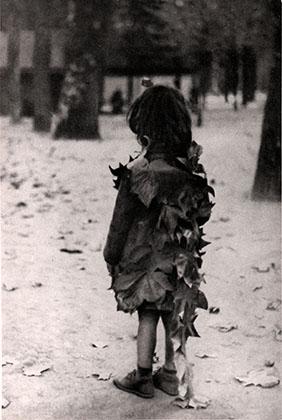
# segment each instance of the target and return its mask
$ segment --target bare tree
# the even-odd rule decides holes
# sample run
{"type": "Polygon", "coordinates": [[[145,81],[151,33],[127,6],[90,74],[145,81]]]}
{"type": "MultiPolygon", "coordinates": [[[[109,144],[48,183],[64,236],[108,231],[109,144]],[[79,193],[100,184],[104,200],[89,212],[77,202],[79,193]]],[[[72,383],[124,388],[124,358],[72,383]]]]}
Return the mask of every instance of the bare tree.
{"type": "Polygon", "coordinates": [[[51,108],[50,89],[49,76],[50,54],[51,53],[49,19],[50,15],[50,2],[45,0],[35,0],[34,5],[36,11],[35,16],[35,40],[33,61],[34,87],[34,129],[37,131],[44,131],[48,132],[50,128],[51,118],[51,108]]]}
{"type": "Polygon", "coordinates": [[[20,68],[20,15],[19,4],[16,0],[12,0],[10,4],[9,16],[8,21],[8,63],[9,85],[9,111],[11,118],[11,123],[18,123],[21,118],[21,92],[20,77],[21,73],[20,68]]]}
{"type": "Polygon", "coordinates": [[[53,135],[54,137],[94,139],[100,137],[98,120],[99,110],[99,101],[101,103],[103,76],[105,65],[105,53],[108,27],[111,15],[111,1],[107,2],[100,0],[77,0],[69,2],[69,11],[67,20],[68,42],[66,46],[66,72],[59,103],[58,112],[54,120],[53,135]]]}
{"type": "Polygon", "coordinates": [[[281,97],[281,48],[280,27],[281,5],[279,0],[267,0],[273,17],[273,21],[275,28],[273,39],[273,66],[270,73],[269,88],[264,112],[264,116],[261,139],[261,143],[252,194],[253,200],[281,200],[281,119],[280,115],[281,97]]]}

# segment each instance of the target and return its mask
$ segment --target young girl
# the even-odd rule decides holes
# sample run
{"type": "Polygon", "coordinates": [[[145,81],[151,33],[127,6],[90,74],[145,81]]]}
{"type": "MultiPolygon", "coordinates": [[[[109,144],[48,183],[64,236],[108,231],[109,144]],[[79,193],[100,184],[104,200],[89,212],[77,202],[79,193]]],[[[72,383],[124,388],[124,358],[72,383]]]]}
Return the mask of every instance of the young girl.
{"type": "Polygon", "coordinates": [[[184,98],[178,90],[166,86],[156,85],[147,89],[133,104],[128,113],[128,123],[142,147],[141,155],[124,166],[120,164],[119,168],[111,171],[117,178],[115,182],[118,194],[104,252],[117,302],[117,309],[130,313],[138,310],[139,322],[137,341],[137,368],[120,380],[114,380],[115,386],[122,390],[146,398],[154,397],[154,386],[171,395],[187,396],[190,392],[187,388],[187,372],[182,363],[185,359],[185,344],[188,336],[198,336],[193,323],[196,317],[195,312],[196,307],[207,308],[206,298],[199,288],[202,278],[199,272],[202,262],[202,248],[209,243],[202,240],[203,232],[201,226],[209,219],[212,206],[208,195],[214,191],[208,186],[203,166],[197,162],[202,149],[191,138],[191,120],[184,98]],[[157,323],[161,317],[165,331],[165,362],[162,368],[152,376],[152,363],[156,342],[157,323]]]}

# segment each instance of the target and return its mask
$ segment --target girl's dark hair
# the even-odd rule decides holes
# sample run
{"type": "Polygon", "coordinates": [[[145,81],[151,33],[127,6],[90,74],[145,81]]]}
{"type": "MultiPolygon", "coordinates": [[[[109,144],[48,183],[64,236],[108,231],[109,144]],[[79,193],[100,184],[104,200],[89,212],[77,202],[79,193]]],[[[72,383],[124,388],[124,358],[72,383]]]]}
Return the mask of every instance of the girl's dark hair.
{"type": "Polygon", "coordinates": [[[150,144],[149,149],[159,149],[161,148],[169,153],[176,154],[180,156],[186,156],[187,152],[192,140],[191,127],[191,118],[183,95],[177,90],[170,87],[159,85],[155,85],[146,89],[141,96],[136,99],[128,111],[127,119],[131,130],[135,133],[143,145],[147,146],[146,135],[150,140],[150,144]]]}

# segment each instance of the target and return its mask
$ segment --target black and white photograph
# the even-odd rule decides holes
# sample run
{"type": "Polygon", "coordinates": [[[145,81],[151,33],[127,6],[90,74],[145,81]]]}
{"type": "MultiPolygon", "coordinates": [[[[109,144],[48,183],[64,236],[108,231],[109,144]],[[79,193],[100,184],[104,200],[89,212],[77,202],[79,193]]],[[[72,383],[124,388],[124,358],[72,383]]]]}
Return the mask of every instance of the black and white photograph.
{"type": "Polygon", "coordinates": [[[2,420],[281,420],[282,329],[281,256],[281,0],[1,0],[0,44],[0,144],[1,212],[2,420]]]}

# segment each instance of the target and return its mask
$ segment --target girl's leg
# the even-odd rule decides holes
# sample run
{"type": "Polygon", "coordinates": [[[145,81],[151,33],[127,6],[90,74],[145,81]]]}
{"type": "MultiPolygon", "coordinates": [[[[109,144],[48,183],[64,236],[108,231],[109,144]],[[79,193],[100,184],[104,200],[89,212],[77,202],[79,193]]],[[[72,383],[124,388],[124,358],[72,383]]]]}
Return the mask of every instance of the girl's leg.
{"type": "Polygon", "coordinates": [[[138,369],[142,368],[146,370],[148,369],[152,370],[152,366],[153,356],[156,344],[157,325],[159,320],[159,315],[158,311],[151,310],[147,309],[142,309],[138,311],[139,317],[139,323],[137,341],[137,357],[138,369]]]}
{"type": "Polygon", "coordinates": [[[176,369],[174,361],[174,352],[172,340],[171,341],[170,335],[171,327],[172,313],[168,312],[163,312],[161,316],[165,331],[165,361],[164,368],[168,370],[169,371],[175,371],[176,369]]]}
{"type": "Polygon", "coordinates": [[[171,326],[172,314],[168,312],[162,312],[161,316],[162,320],[165,330],[165,362],[163,366],[155,373],[153,378],[154,386],[159,389],[172,396],[178,395],[178,383],[176,367],[174,361],[174,354],[173,343],[170,337],[171,326]]]}

